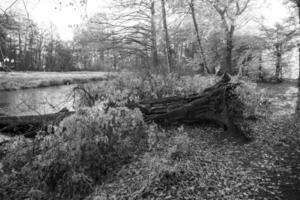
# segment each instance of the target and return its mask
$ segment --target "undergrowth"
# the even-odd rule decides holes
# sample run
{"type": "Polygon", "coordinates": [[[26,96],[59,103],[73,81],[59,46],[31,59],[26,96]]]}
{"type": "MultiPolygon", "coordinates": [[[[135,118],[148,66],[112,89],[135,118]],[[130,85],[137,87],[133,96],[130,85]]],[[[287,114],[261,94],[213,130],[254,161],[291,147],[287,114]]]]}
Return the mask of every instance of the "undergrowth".
{"type": "Polygon", "coordinates": [[[62,121],[59,129],[55,134],[47,136],[41,135],[32,140],[21,137],[15,138],[6,145],[5,153],[1,160],[2,162],[2,178],[0,179],[1,199],[21,199],[37,193],[43,197],[42,199],[80,199],[91,192],[95,184],[103,182],[108,176],[113,176],[113,172],[139,154],[147,149],[147,125],[143,122],[140,110],[130,110],[124,107],[118,108],[112,108],[105,112],[99,107],[79,109],[76,114],[62,121]]]}
{"type": "MultiPolygon", "coordinates": [[[[206,158],[209,153],[211,159],[215,159],[209,143],[215,146],[212,140],[199,141],[199,137],[210,138],[220,133],[219,129],[187,129],[183,127],[165,130],[155,124],[145,124],[142,114],[138,109],[131,110],[125,106],[129,103],[136,103],[143,100],[178,95],[188,95],[202,92],[206,88],[214,84],[219,79],[215,77],[179,77],[173,74],[168,76],[153,76],[137,77],[129,75],[105,82],[98,86],[94,85],[84,90],[80,105],[75,114],[63,120],[57,128],[54,134],[48,135],[42,132],[33,139],[27,139],[23,137],[15,137],[8,143],[0,148],[0,199],[130,199],[151,199],[161,193],[161,199],[172,199],[172,194],[166,192],[175,190],[182,177],[196,178],[193,173],[196,169],[184,168],[183,166],[194,166],[188,164],[195,159],[203,159],[203,166],[210,162],[206,158]],[[93,98],[93,104],[91,105],[89,98],[93,98]],[[200,149],[194,145],[201,145],[200,149]],[[114,185],[118,188],[113,190],[114,185]]],[[[237,89],[238,98],[244,103],[245,115],[265,115],[267,109],[264,97],[260,94],[255,92],[255,88],[248,83],[244,83],[241,88],[237,89]]],[[[200,191],[209,189],[209,179],[203,179],[200,191]]],[[[197,190],[196,186],[190,186],[189,191],[197,190]]]]}
{"type": "MultiPolygon", "coordinates": [[[[287,163],[286,152],[281,152],[282,147],[290,148],[291,151],[299,152],[300,137],[297,132],[300,130],[300,125],[291,119],[277,121],[263,120],[259,122],[253,123],[254,134],[257,138],[254,142],[244,145],[239,145],[222,136],[222,130],[209,127],[182,128],[170,130],[158,134],[168,136],[164,137],[164,148],[158,147],[155,151],[145,154],[138,159],[122,168],[114,180],[98,186],[95,191],[88,199],[103,199],[108,200],[125,199],[215,199],[298,199],[296,198],[286,198],[282,192],[282,184],[295,184],[287,181],[294,180],[298,185],[292,186],[297,188],[299,184],[297,172],[293,171],[292,163],[287,163]],[[281,178],[287,178],[286,182],[281,178]],[[287,131],[290,133],[281,134],[287,131]]],[[[300,156],[298,152],[298,160],[294,160],[295,163],[299,162],[300,156]]]]}

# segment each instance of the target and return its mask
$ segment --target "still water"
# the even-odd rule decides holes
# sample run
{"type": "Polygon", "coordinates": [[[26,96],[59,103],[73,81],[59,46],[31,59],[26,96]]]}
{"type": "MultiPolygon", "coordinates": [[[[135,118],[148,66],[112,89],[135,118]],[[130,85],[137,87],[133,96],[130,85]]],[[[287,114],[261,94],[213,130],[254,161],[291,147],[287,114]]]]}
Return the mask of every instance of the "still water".
{"type": "Polygon", "coordinates": [[[76,85],[62,85],[64,86],[59,86],[44,88],[38,88],[21,90],[11,91],[0,91],[0,115],[14,115],[18,116],[27,115],[36,115],[56,112],[60,110],[66,106],[69,110],[73,109],[74,96],[72,90],[76,85]]]}

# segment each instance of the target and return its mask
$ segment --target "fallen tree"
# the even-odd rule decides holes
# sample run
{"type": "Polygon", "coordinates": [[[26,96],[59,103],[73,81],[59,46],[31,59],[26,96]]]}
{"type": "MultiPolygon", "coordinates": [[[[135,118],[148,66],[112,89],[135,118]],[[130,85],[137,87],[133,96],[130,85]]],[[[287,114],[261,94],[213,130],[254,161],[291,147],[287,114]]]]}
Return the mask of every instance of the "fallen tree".
{"type": "MultiPolygon", "coordinates": [[[[165,127],[170,126],[185,124],[189,125],[194,124],[199,124],[209,122],[219,125],[228,133],[233,136],[242,139],[244,142],[249,140],[248,134],[245,128],[242,112],[243,112],[243,103],[238,97],[235,90],[239,83],[232,83],[229,75],[225,74],[220,81],[211,87],[207,88],[200,94],[196,94],[185,96],[176,96],[142,101],[138,103],[127,103],[127,107],[132,108],[139,108],[143,114],[145,122],[149,123],[154,122],[165,127]]],[[[6,133],[21,134],[29,137],[33,137],[39,129],[40,130],[50,124],[57,124],[66,117],[74,113],[64,109],[57,113],[39,116],[6,117],[0,117],[0,133],[6,133]]],[[[91,98],[91,102],[95,102],[97,97],[94,97],[90,94],[86,97],[91,98]]],[[[107,108],[116,106],[113,102],[107,103],[107,108]]],[[[84,93],[89,93],[85,89],[84,93]]]]}
{"type": "Polygon", "coordinates": [[[33,137],[36,135],[37,131],[44,129],[49,125],[56,125],[63,119],[68,116],[69,116],[74,113],[65,108],[56,113],[41,115],[18,116],[1,116],[0,119],[0,133],[2,134],[14,136],[12,135],[23,135],[27,137],[33,137]]]}
{"type": "Polygon", "coordinates": [[[245,130],[241,130],[244,128],[242,114],[243,104],[239,99],[234,89],[240,84],[238,83],[231,83],[231,77],[226,73],[219,82],[213,86],[206,89],[203,93],[186,96],[185,97],[179,96],[169,97],[147,101],[143,101],[136,105],[132,105],[128,107],[138,107],[144,115],[145,122],[155,122],[163,126],[186,124],[196,124],[206,122],[212,122],[222,126],[230,135],[237,137],[245,141],[250,140],[245,130]]]}

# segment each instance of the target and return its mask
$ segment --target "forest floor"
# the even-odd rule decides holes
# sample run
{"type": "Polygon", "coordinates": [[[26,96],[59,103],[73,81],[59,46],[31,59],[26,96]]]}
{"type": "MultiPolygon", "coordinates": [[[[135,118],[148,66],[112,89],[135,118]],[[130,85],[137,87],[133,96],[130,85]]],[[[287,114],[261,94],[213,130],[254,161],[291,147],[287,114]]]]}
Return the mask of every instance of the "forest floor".
{"type": "Polygon", "coordinates": [[[186,134],[187,138],[171,134],[176,131],[169,130],[165,133],[169,137],[158,144],[156,150],[149,152],[123,167],[121,171],[113,175],[111,179],[98,186],[90,199],[214,199],[265,199],[300,200],[300,119],[297,114],[298,90],[293,83],[284,83],[279,85],[263,84],[258,86],[259,91],[263,89],[270,100],[272,111],[270,118],[249,122],[255,140],[247,144],[241,144],[225,136],[222,129],[210,127],[181,127],[181,134],[186,134]]]}
{"type": "Polygon", "coordinates": [[[68,84],[79,83],[85,83],[91,81],[99,81],[107,79],[113,73],[101,72],[91,72],[83,71],[81,72],[24,72],[0,72],[0,90],[17,90],[22,89],[35,88],[55,86],[68,84]]]}

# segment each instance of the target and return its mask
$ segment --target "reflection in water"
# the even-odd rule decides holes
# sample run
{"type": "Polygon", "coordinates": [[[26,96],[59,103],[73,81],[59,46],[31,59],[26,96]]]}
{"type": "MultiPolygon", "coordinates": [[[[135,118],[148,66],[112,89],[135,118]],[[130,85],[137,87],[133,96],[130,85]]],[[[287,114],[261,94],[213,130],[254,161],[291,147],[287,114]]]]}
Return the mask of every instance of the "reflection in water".
{"type": "Polygon", "coordinates": [[[72,94],[72,88],[75,86],[55,86],[57,87],[41,88],[31,89],[12,91],[0,91],[0,113],[7,115],[32,115],[50,113],[56,112],[65,107],[71,110],[73,109],[74,98],[72,94]]]}

